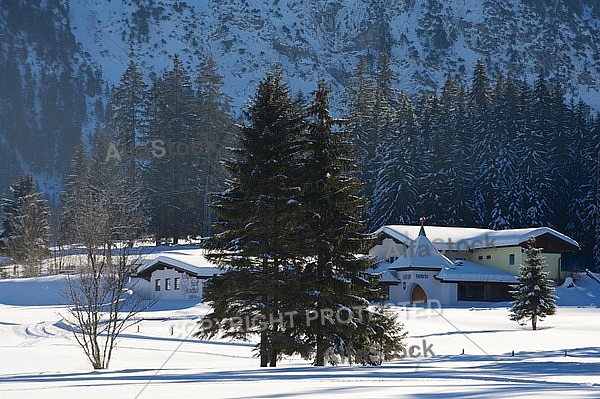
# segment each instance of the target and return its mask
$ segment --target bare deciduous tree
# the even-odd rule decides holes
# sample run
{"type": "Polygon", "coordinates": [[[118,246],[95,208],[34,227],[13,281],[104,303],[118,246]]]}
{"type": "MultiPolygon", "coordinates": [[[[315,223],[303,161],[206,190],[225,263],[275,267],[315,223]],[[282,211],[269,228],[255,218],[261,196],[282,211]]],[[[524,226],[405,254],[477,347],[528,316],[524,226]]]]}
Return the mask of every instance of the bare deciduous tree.
{"type": "Polygon", "coordinates": [[[141,256],[130,244],[143,232],[146,220],[139,191],[126,179],[122,165],[114,161],[106,162],[104,155],[112,137],[106,134],[99,137],[92,160],[84,160],[90,167],[80,168],[84,175],[71,176],[77,184],[68,184],[65,196],[65,207],[62,226],[64,236],[69,243],[79,245],[83,253],[70,256],[75,260],[77,273],[69,278],[64,295],[70,305],[65,319],[95,370],[108,368],[118,336],[128,327],[136,323],[135,315],[153,304],[135,295],[129,283],[141,256]]]}
{"type": "Polygon", "coordinates": [[[135,317],[139,312],[144,310],[152,304],[134,293],[129,283],[136,262],[130,253],[131,249],[126,245],[113,251],[108,248],[94,249],[83,256],[83,264],[79,265],[79,272],[73,276],[69,276],[65,296],[70,304],[66,320],[78,343],[82,348],[94,369],[103,369],[108,368],[117,338],[124,330],[138,321],[135,317]],[[119,252],[108,255],[108,251],[119,252]]]}

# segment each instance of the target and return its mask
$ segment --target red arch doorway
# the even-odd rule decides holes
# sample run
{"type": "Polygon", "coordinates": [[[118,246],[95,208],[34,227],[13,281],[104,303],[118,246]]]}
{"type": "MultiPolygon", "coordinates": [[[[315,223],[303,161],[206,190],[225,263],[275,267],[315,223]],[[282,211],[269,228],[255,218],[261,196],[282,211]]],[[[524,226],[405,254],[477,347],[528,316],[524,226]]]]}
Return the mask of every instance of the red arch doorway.
{"type": "Polygon", "coordinates": [[[417,284],[416,283],[412,289],[411,296],[411,303],[416,304],[422,303],[426,303],[427,301],[427,296],[424,290],[420,285],[417,284]]]}

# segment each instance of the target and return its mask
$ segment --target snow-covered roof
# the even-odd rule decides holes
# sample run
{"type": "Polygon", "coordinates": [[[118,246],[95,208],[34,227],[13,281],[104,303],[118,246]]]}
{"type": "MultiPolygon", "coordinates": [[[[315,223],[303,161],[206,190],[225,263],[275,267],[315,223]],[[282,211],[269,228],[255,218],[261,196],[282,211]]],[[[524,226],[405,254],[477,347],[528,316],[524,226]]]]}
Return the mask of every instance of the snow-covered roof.
{"type": "Polygon", "coordinates": [[[397,283],[401,281],[396,277],[396,273],[389,270],[386,270],[386,271],[382,273],[380,280],[381,283],[397,283]]]}
{"type": "MultiPolygon", "coordinates": [[[[549,235],[559,240],[572,249],[580,249],[579,244],[569,237],[548,227],[496,230],[477,228],[459,227],[425,226],[427,236],[436,248],[441,251],[450,251],[513,246],[521,245],[530,237],[539,237],[545,235],[549,235]]],[[[406,244],[417,239],[421,226],[405,225],[387,225],[380,228],[374,233],[375,235],[384,234],[396,240],[406,244]]]]}
{"type": "Polygon", "coordinates": [[[389,265],[389,269],[399,269],[411,267],[424,268],[441,268],[452,265],[452,262],[438,251],[427,237],[423,235],[417,237],[413,245],[409,245],[402,253],[394,254],[399,257],[389,265]]]}
{"type": "Polygon", "coordinates": [[[456,260],[451,266],[443,267],[436,276],[437,279],[447,282],[491,282],[512,283],[516,283],[517,279],[515,275],[499,269],[463,260],[456,260]]]}
{"type": "Polygon", "coordinates": [[[166,265],[178,270],[187,272],[188,274],[199,277],[210,277],[215,274],[219,274],[223,271],[217,267],[203,256],[201,250],[197,250],[196,253],[185,253],[162,255],[149,259],[140,266],[137,271],[137,275],[141,277],[150,274],[161,265],[166,265]]]}

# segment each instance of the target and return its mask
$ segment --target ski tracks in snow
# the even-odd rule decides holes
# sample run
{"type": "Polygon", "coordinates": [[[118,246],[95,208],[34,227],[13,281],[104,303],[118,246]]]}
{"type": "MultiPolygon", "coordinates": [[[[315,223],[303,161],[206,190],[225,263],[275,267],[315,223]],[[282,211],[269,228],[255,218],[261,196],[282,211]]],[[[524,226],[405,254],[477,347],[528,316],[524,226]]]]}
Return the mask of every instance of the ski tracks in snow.
{"type": "Polygon", "coordinates": [[[62,321],[51,322],[44,321],[33,324],[25,325],[19,325],[12,328],[14,334],[25,339],[15,346],[19,347],[31,347],[45,338],[54,338],[69,339],[70,334],[62,321]]]}

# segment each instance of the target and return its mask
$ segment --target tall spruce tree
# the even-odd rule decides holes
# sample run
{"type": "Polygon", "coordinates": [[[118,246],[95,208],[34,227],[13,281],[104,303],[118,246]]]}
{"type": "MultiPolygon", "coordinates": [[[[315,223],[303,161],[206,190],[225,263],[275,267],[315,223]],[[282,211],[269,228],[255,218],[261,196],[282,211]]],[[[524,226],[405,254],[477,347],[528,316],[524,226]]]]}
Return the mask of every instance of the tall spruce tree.
{"type": "Polygon", "coordinates": [[[477,157],[476,162],[475,176],[477,177],[474,194],[475,216],[474,224],[481,226],[485,226],[490,223],[490,218],[493,207],[493,198],[487,194],[488,180],[493,180],[495,176],[491,176],[487,179],[489,172],[494,172],[496,165],[488,164],[497,160],[495,137],[491,135],[492,94],[490,87],[490,82],[485,65],[482,60],[477,60],[473,73],[471,89],[468,95],[468,103],[470,107],[469,118],[469,133],[473,140],[473,150],[477,157]]]}
{"type": "Polygon", "coordinates": [[[214,217],[210,204],[210,197],[211,193],[219,191],[224,188],[227,173],[221,161],[225,154],[224,148],[233,143],[234,127],[233,121],[230,115],[231,110],[230,97],[222,92],[223,84],[223,77],[217,73],[217,64],[211,57],[200,65],[196,79],[196,98],[198,110],[197,123],[202,145],[199,163],[199,167],[203,174],[203,180],[200,188],[201,194],[201,201],[198,206],[202,208],[201,228],[200,232],[205,237],[209,236],[214,217]]]}
{"type": "Polygon", "coordinates": [[[406,97],[403,102],[399,102],[392,120],[391,113],[387,117],[391,119],[388,123],[389,129],[378,143],[376,157],[378,168],[377,173],[374,177],[374,185],[372,201],[369,212],[371,231],[386,224],[409,223],[416,214],[421,192],[418,186],[426,172],[420,169],[423,154],[419,154],[420,149],[415,136],[414,118],[412,105],[406,97]]]}
{"type": "Polygon", "coordinates": [[[127,170],[126,174],[129,184],[134,185],[139,185],[139,169],[138,164],[139,160],[136,153],[136,146],[139,140],[142,138],[145,127],[145,98],[147,87],[142,75],[133,59],[131,60],[118,85],[115,89],[112,97],[111,104],[112,113],[110,122],[110,126],[116,139],[115,147],[119,152],[118,157],[127,161],[122,164],[127,170]]]}
{"type": "Polygon", "coordinates": [[[563,223],[555,226],[578,241],[583,249],[584,253],[591,254],[596,243],[594,231],[595,227],[594,219],[596,214],[597,193],[596,188],[597,145],[599,138],[593,127],[593,120],[590,114],[589,107],[582,102],[570,104],[567,108],[569,124],[566,135],[570,138],[565,146],[556,148],[556,152],[563,151],[562,157],[554,157],[556,163],[555,170],[560,178],[555,186],[554,191],[562,190],[558,199],[560,203],[556,204],[556,209],[567,208],[558,212],[554,211],[554,219],[563,223]]]}
{"type": "Polygon", "coordinates": [[[520,266],[517,278],[519,283],[512,286],[513,290],[510,291],[514,298],[510,313],[510,319],[523,324],[530,320],[533,330],[537,330],[537,322],[542,320],[547,316],[556,314],[556,307],[555,302],[557,297],[551,293],[554,291],[553,282],[547,277],[549,273],[545,269],[546,262],[541,249],[536,247],[536,241],[534,237],[530,237],[525,244],[525,264],[520,266]]]}
{"type": "Polygon", "coordinates": [[[291,99],[289,88],[282,80],[281,71],[277,69],[269,74],[259,83],[256,95],[244,113],[246,122],[239,131],[239,148],[234,151],[235,156],[226,162],[231,176],[228,189],[215,195],[217,219],[212,236],[206,241],[207,257],[225,269],[224,273],[211,279],[206,288],[205,297],[214,310],[207,317],[220,322],[198,332],[202,336],[213,336],[220,333],[229,337],[244,338],[251,334],[260,334],[260,342],[257,346],[261,367],[274,366],[281,355],[297,352],[306,354],[306,346],[294,338],[288,325],[277,322],[279,316],[291,311],[290,300],[294,295],[290,282],[296,278],[295,271],[302,254],[300,203],[302,172],[299,141],[303,125],[301,114],[295,101],[291,99]],[[244,323],[238,328],[222,329],[227,320],[239,318],[261,320],[261,323],[244,323]]]}
{"type": "MultiPolygon", "coordinates": [[[[379,320],[371,316],[367,307],[371,302],[383,298],[375,277],[368,273],[371,263],[369,259],[355,256],[367,250],[368,241],[360,232],[365,228],[365,221],[360,218],[365,210],[365,200],[358,194],[360,186],[357,180],[352,176],[355,170],[354,149],[347,131],[336,129],[341,124],[329,114],[329,88],[320,80],[307,113],[307,130],[304,136],[307,146],[305,173],[308,177],[302,198],[305,241],[305,263],[297,291],[305,293],[301,304],[295,308],[300,314],[296,324],[309,345],[316,348],[314,365],[322,367],[332,354],[348,353],[349,348],[358,353],[367,353],[376,340],[386,352],[382,355],[387,359],[402,347],[401,330],[395,323],[395,318],[381,314],[379,320]],[[388,336],[378,335],[385,325],[396,330],[388,336]],[[323,320],[326,312],[344,314],[334,319],[323,320]]],[[[365,357],[361,362],[370,362],[365,357]]]]}
{"type": "Polygon", "coordinates": [[[429,172],[431,176],[428,180],[428,184],[424,189],[428,191],[432,210],[431,219],[440,224],[464,226],[472,224],[474,219],[472,214],[475,208],[473,201],[474,194],[473,177],[474,161],[472,155],[474,138],[469,136],[467,128],[466,113],[466,102],[464,90],[457,80],[448,75],[442,88],[439,103],[439,129],[435,137],[434,153],[430,162],[431,168],[429,172]]]}
{"type": "Polygon", "coordinates": [[[511,109],[516,100],[515,87],[511,79],[500,76],[495,83],[491,117],[492,123],[488,134],[480,139],[485,143],[482,147],[486,149],[485,154],[481,154],[483,159],[478,160],[484,165],[481,174],[482,195],[487,206],[488,218],[487,227],[494,229],[509,229],[515,225],[515,208],[510,205],[515,199],[514,191],[515,169],[518,165],[518,161],[512,148],[512,143],[515,137],[514,120],[514,114],[511,109]]]}
{"type": "Polygon", "coordinates": [[[593,208],[595,212],[589,212],[591,219],[589,225],[592,226],[592,232],[590,232],[589,236],[593,237],[594,245],[592,249],[592,253],[593,265],[596,271],[600,271],[600,190],[600,161],[597,157],[597,154],[600,154],[600,114],[597,114],[591,136],[593,139],[595,157],[590,158],[593,160],[595,169],[595,186],[595,195],[593,195],[594,201],[588,201],[589,207],[588,209],[593,208]]]}
{"type": "Polygon", "coordinates": [[[85,145],[82,138],[76,147],[71,162],[70,171],[65,183],[64,189],[61,193],[61,207],[62,211],[59,218],[60,241],[67,243],[75,243],[75,238],[73,234],[73,229],[75,229],[78,222],[75,213],[71,212],[87,193],[88,185],[90,162],[90,158],[86,151],[85,145]]]}
{"type": "Polygon", "coordinates": [[[378,135],[382,126],[381,122],[390,121],[385,117],[379,118],[374,109],[380,109],[384,106],[381,96],[378,101],[376,82],[368,69],[365,59],[361,57],[353,74],[345,88],[344,97],[345,114],[348,121],[347,127],[357,150],[356,155],[359,167],[358,175],[364,183],[361,189],[361,194],[365,196],[368,201],[372,201],[375,184],[375,178],[378,172],[378,165],[375,161],[379,139],[378,135]]]}
{"type": "Polygon", "coordinates": [[[417,185],[421,183],[420,179],[427,173],[422,168],[427,162],[423,162],[424,152],[420,142],[416,139],[413,107],[408,97],[402,92],[393,87],[393,78],[391,74],[388,55],[385,51],[380,57],[375,82],[375,101],[371,112],[376,131],[375,153],[367,164],[369,168],[375,168],[374,172],[370,173],[372,181],[368,182],[372,187],[368,214],[370,230],[374,230],[385,224],[396,223],[407,223],[414,217],[419,200],[417,185]]]}
{"type": "Polygon", "coordinates": [[[4,214],[3,229],[0,235],[0,251],[18,263],[23,263],[23,276],[28,277],[40,276],[41,272],[41,261],[49,252],[48,248],[50,231],[48,219],[49,213],[47,201],[42,198],[31,174],[20,178],[19,182],[10,186],[11,198],[2,198],[2,206],[4,214]]]}
{"type": "Polygon", "coordinates": [[[197,146],[203,147],[202,138],[198,130],[197,115],[197,104],[195,100],[190,77],[179,56],[175,55],[173,59],[173,67],[165,72],[160,80],[155,81],[147,97],[147,107],[148,127],[143,141],[148,148],[152,147],[143,171],[145,184],[152,220],[152,229],[158,241],[162,239],[172,238],[175,244],[181,238],[198,235],[201,229],[203,209],[197,205],[202,202],[203,171],[200,166],[201,157],[197,150],[197,146]]]}
{"type": "Polygon", "coordinates": [[[520,206],[522,210],[521,226],[542,226],[550,224],[552,219],[550,205],[550,180],[551,167],[549,160],[547,144],[549,124],[546,110],[542,111],[542,108],[549,108],[547,93],[544,79],[538,79],[533,89],[524,82],[521,88],[521,100],[523,105],[524,115],[523,124],[516,137],[514,143],[517,154],[521,161],[520,166],[517,172],[520,197],[520,206]]]}
{"type": "Polygon", "coordinates": [[[587,176],[587,180],[583,180],[580,186],[581,191],[585,193],[584,199],[583,210],[584,232],[580,240],[583,244],[584,252],[587,256],[592,266],[596,271],[600,270],[600,160],[598,156],[600,153],[600,114],[597,114],[592,127],[589,132],[588,140],[585,140],[583,163],[584,167],[580,172],[583,176],[587,176]]]}

